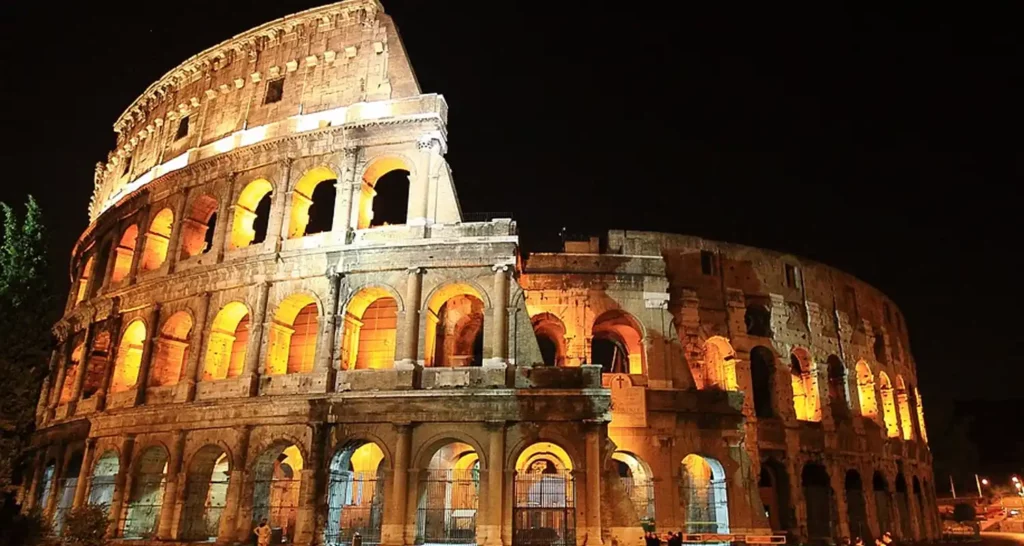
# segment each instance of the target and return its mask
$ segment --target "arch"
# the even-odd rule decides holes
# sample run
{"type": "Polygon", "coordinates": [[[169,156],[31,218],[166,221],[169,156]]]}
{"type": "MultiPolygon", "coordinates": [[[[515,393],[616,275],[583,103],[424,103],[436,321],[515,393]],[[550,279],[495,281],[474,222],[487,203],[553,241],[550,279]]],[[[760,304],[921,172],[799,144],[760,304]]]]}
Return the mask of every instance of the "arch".
{"type": "Polygon", "coordinates": [[[132,266],[137,243],[139,227],[134,224],[125,229],[118,245],[115,251],[116,254],[114,267],[111,273],[111,283],[119,283],[129,276],[132,266]]]}
{"type": "Polygon", "coordinates": [[[909,441],[914,439],[913,421],[912,416],[908,390],[905,381],[901,375],[896,375],[896,388],[895,395],[900,421],[902,434],[902,438],[909,441]]]}
{"type": "Polygon", "coordinates": [[[687,533],[714,533],[725,534],[729,533],[729,521],[726,476],[723,466],[715,459],[694,454],[689,454],[681,460],[680,485],[680,496],[686,521],[685,528],[687,533]]]}
{"type": "Polygon", "coordinates": [[[709,389],[732,391],[738,390],[738,386],[736,374],[736,353],[732,346],[726,338],[719,336],[715,336],[705,340],[703,348],[704,374],[704,388],[709,389]]]}
{"type": "Polygon", "coordinates": [[[873,345],[873,351],[875,359],[878,363],[885,364],[888,362],[884,335],[881,330],[876,328],[873,345]]]}
{"type": "Polygon", "coordinates": [[[654,477],[649,465],[633,453],[619,450],[613,453],[612,458],[615,463],[616,469],[627,497],[631,502],[635,512],[641,523],[646,528],[652,528],[655,522],[654,477]]]}
{"type": "Polygon", "coordinates": [[[352,441],[342,446],[332,457],[329,470],[327,523],[324,532],[324,543],[331,545],[351,545],[354,534],[359,533],[364,543],[377,544],[380,540],[385,495],[384,484],[384,472],[387,466],[384,462],[385,454],[379,445],[372,441],[352,441]]]}
{"type": "Polygon", "coordinates": [[[279,440],[274,442],[257,457],[251,471],[254,479],[252,510],[252,525],[255,526],[265,519],[273,529],[280,529],[281,535],[288,542],[293,542],[298,512],[304,458],[298,446],[279,440]]]}
{"type": "Polygon", "coordinates": [[[807,532],[811,540],[828,538],[834,536],[832,519],[831,515],[833,511],[832,500],[833,496],[829,476],[824,466],[815,462],[808,462],[804,467],[801,474],[801,482],[807,513],[807,532]]]}
{"type": "Polygon", "coordinates": [[[154,538],[162,509],[168,459],[166,450],[162,446],[154,445],[144,449],[133,464],[131,490],[124,511],[123,520],[120,526],[122,538],[130,540],[149,539],[154,538]]]}
{"type": "Polygon", "coordinates": [[[895,398],[892,386],[888,376],[884,371],[879,371],[879,391],[882,402],[883,420],[888,438],[896,438],[900,436],[895,398]]]}
{"type": "Polygon", "coordinates": [[[57,496],[56,508],[53,517],[53,532],[59,536],[63,527],[65,518],[72,507],[79,477],[81,473],[83,461],[83,454],[82,450],[77,450],[66,460],[56,492],[57,496]]]}
{"type": "Polygon", "coordinates": [[[848,419],[850,415],[850,410],[847,392],[847,377],[846,368],[841,359],[832,353],[827,360],[828,382],[828,389],[830,406],[833,417],[836,421],[844,421],[848,419]]]}
{"type": "Polygon", "coordinates": [[[821,414],[816,368],[808,352],[799,346],[791,350],[790,361],[791,381],[793,397],[793,402],[796,418],[803,421],[820,422],[821,414]]]}
{"type": "Polygon", "coordinates": [[[361,229],[392,224],[406,224],[407,218],[411,168],[409,161],[395,156],[383,156],[370,161],[363,173],[357,222],[357,229],[361,229]]]}
{"type": "Polygon", "coordinates": [[[913,476],[912,481],[912,488],[915,501],[914,506],[914,515],[917,522],[917,530],[922,537],[928,536],[929,520],[927,514],[930,514],[930,510],[925,506],[925,499],[922,492],[921,483],[917,476],[913,476]]]}
{"type": "Polygon", "coordinates": [[[757,417],[767,418],[776,416],[774,391],[775,379],[775,354],[771,349],[761,346],[756,346],[750,352],[752,391],[755,413],[757,417]]]}
{"type": "Polygon", "coordinates": [[[485,302],[480,292],[467,283],[451,283],[436,288],[426,303],[426,337],[425,358],[427,366],[438,367],[462,367],[483,365],[483,342],[485,302]]]}
{"type": "Polygon", "coordinates": [[[219,203],[214,197],[208,194],[203,194],[194,200],[189,210],[188,215],[183,218],[180,239],[180,259],[184,260],[211,251],[216,228],[219,203]]]}
{"type": "Polygon", "coordinates": [[[866,544],[871,533],[867,518],[864,486],[860,473],[854,469],[849,469],[846,474],[844,481],[844,490],[847,508],[849,527],[852,537],[859,537],[864,538],[866,544]]]}
{"type": "Polygon", "coordinates": [[[232,229],[230,241],[232,249],[238,249],[261,243],[265,240],[266,236],[274,187],[267,179],[257,179],[252,181],[240,192],[239,197],[235,205],[232,229]]]}
{"type": "Polygon", "coordinates": [[[292,191],[291,216],[289,220],[288,238],[296,238],[332,230],[335,209],[337,175],[330,169],[324,166],[319,166],[311,169],[303,174],[296,184],[292,191]]]}
{"type": "Polygon", "coordinates": [[[241,302],[235,301],[227,304],[219,310],[210,327],[202,377],[202,381],[220,380],[239,376],[243,371],[249,337],[250,314],[247,306],[241,302]]]}
{"type": "Polygon", "coordinates": [[[516,461],[513,485],[513,525],[512,532],[515,542],[530,543],[529,539],[544,539],[543,543],[558,546],[576,545],[575,502],[575,487],[572,460],[567,451],[559,445],[548,441],[541,441],[529,445],[521,451],[516,461]]]}
{"type": "Polygon", "coordinates": [[[765,306],[758,304],[747,304],[744,318],[747,335],[758,337],[772,337],[771,324],[771,313],[765,306]]]}
{"type": "Polygon", "coordinates": [[[874,376],[869,365],[862,360],[857,363],[856,368],[857,389],[860,406],[860,412],[862,416],[873,418],[877,416],[878,412],[878,408],[875,393],[875,389],[874,376]]]}
{"type": "Polygon", "coordinates": [[[918,430],[922,439],[926,444],[928,441],[927,432],[925,422],[921,395],[917,387],[914,387],[912,391],[914,399],[914,403],[917,419],[918,430]]]}
{"type": "MultiPolygon", "coordinates": [[[[63,385],[59,386],[60,390],[59,403],[64,405],[73,399],[75,386],[78,374],[84,372],[83,362],[85,350],[84,338],[75,348],[72,352],[65,375],[63,385]]],[[[66,342],[71,342],[71,338],[66,342]]]]}
{"type": "Polygon", "coordinates": [[[610,310],[596,317],[592,331],[591,350],[591,363],[601,365],[603,373],[625,373],[643,375],[645,370],[644,332],[642,324],[633,316],[623,310],[610,310]]]}
{"type": "Polygon", "coordinates": [[[554,314],[546,312],[531,316],[531,323],[540,348],[544,364],[548,366],[565,366],[566,351],[565,326],[561,319],[554,314]]]}
{"type": "Polygon", "coordinates": [[[153,361],[150,372],[149,385],[153,387],[176,385],[185,371],[185,366],[190,348],[189,342],[193,325],[192,315],[186,311],[179,311],[166,320],[155,343],[153,361]]]}
{"type": "Polygon", "coordinates": [[[94,505],[110,505],[114,496],[116,478],[120,470],[120,457],[116,450],[110,449],[103,452],[94,464],[90,476],[88,503],[94,505]]]}
{"type": "Polygon", "coordinates": [[[476,544],[476,519],[480,486],[480,454],[471,445],[460,442],[448,442],[432,450],[427,469],[420,473],[417,501],[418,512],[415,544],[476,544]]]}
{"type": "Polygon", "coordinates": [[[346,305],[343,320],[340,357],[341,361],[341,369],[389,369],[393,367],[395,358],[399,303],[391,290],[377,286],[368,286],[353,294],[346,305]]]}
{"type": "Polygon", "coordinates": [[[268,352],[266,366],[266,375],[280,375],[311,372],[314,364],[318,334],[318,318],[320,314],[318,302],[314,296],[305,292],[298,292],[287,297],[278,305],[268,332],[268,352]]]}
{"type": "Polygon", "coordinates": [[[75,295],[75,303],[76,305],[84,300],[88,294],[89,282],[92,274],[94,263],[94,259],[91,255],[85,262],[78,277],[75,295]]]}
{"type": "Polygon", "coordinates": [[[891,516],[890,511],[891,507],[887,480],[881,472],[875,470],[872,480],[872,486],[875,505],[876,517],[878,524],[880,534],[891,531],[891,516]]]}
{"type": "Polygon", "coordinates": [[[37,488],[35,505],[45,512],[48,507],[50,496],[54,494],[56,474],[56,461],[51,459],[44,467],[40,482],[37,488]]]}
{"type": "Polygon", "coordinates": [[[142,356],[147,333],[146,324],[140,319],[136,319],[129,324],[122,334],[118,349],[111,386],[111,392],[115,393],[127,391],[136,387],[138,383],[142,356]]]}
{"type": "Polygon", "coordinates": [[[96,334],[93,340],[91,350],[88,351],[88,359],[86,360],[84,369],[86,374],[83,385],[82,398],[86,399],[91,397],[102,388],[111,345],[111,336],[109,332],[105,330],[96,334]]]}
{"type": "Polygon", "coordinates": [[[228,484],[231,467],[231,457],[220,445],[210,444],[202,447],[194,454],[187,468],[184,495],[184,501],[181,512],[179,538],[192,541],[206,541],[216,538],[219,531],[221,516],[226,505],[228,484]]]}
{"type": "Polygon", "coordinates": [[[761,472],[759,478],[759,492],[766,516],[773,531],[783,533],[792,530],[792,515],[790,511],[790,500],[791,496],[789,476],[785,466],[775,459],[767,459],[761,463],[761,472]]]}
{"type": "Polygon", "coordinates": [[[151,222],[145,238],[145,243],[141,260],[141,270],[146,271],[158,270],[166,261],[168,249],[174,221],[174,212],[168,207],[159,211],[151,222]]]}
{"type": "Polygon", "coordinates": [[[913,538],[913,534],[911,524],[907,483],[902,472],[897,474],[895,482],[895,496],[897,511],[899,518],[899,527],[900,537],[905,540],[909,540],[913,538]]]}

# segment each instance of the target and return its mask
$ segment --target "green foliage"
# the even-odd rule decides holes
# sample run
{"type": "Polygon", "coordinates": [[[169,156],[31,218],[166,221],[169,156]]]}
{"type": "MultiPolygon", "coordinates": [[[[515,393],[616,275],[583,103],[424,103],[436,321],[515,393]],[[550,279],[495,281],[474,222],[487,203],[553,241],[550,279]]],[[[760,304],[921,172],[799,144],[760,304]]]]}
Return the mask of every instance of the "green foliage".
{"type": "Polygon", "coordinates": [[[105,505],[96,505],[88,504],[79,508],[71,510],[67,515],[64,521],[64,525],[59,544],[66,546],[103,546],[109,543],[105,536],[109,521],[107,514],[108,510],[105,505]]]}
{"type": "Polygon", "coordinates": [[[976,517],[976,511],[973,505],[966,503],[955,504],[953,514],[954,520],[961,523],[969,521],[973,521],[976,517]]]}
{"type": "Polygon", "coordinates": [[[11,502],[0,508],[0,546],[51,546],[51,527],[38,509],[28,514],[21,514],[18,507],[11,502]]]}

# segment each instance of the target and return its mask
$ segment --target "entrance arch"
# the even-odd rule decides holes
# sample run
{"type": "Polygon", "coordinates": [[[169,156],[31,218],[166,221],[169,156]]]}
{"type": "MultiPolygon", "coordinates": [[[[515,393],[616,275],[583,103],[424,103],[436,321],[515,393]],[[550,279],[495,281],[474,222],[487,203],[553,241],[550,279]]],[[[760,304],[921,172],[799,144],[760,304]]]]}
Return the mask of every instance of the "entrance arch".
{"type": "Polygon", "coordinates": [[[454,367],[481,366],[483,360],[484,305],[483,298],[477,290],[467,284],[451,284],[438,289],[428,301],[426,312],[426,342],[425,353],[427,366],[436,367],[454,367]]]}
{"type": "Polygon", "coordinates": [[[904,540],[911,540],[913,537],[911,523],[907,483],[902,473],[897,475],[895,483],[896,503],[900,527],[900,537],[904,540]]]}
{"type": "Polygon", "coordinates": [[[871,535],[871,531],[868,522],[866,512],[866,499],[865,501],[863,482],[858,471],[854,470],[849,470],[846,475],[845,480],[845,495],[847,507],[850,533],[854,537],[862,537],[867,542],[871,535]]]}
{"type": "Polygon", "coordinates": [[[368,546],[380,544],[384,502],[384,453],[375,442],[353,442],[340,449],[332,459],[329,472],[328,495],[328,514],[323,543],[332,546],[349,546],[352,542],[352,537],[357,533],[361,536],[363,544],[368,546]]]}
{"type": "Polygon", "coordinates": [[[257,459],[252,472],[254,477],[252,521],[253,526],[257,525],[265,518],[275,533],[279,533],[283,541],[293,542],[297,518],[301,480],[301,472],[304,467],[303,456],[296,445],[279,444],[264,451],[257,459]]]}
{"type": "Polygon", "coordinates": [[[876,471],[873,476],[873,490],[876,512],[876,516],[879,528],[879,535],[891,530],[890,500],[887,481],[881,473],[876,471]]]}
{"type": "Polygon", "coordinates": [[[65,518],[72,507],[75,493],[83,461],[83,453],[78,450],[69,460],[66,465],[58,484],[57,491],[57,502],[56,509],[53,516],[53,532],[59,536],[63,528],[65,518]]]}
{"type": "Polygon", "coordinates": [[[681,461],[680,488],[686,522],[685,527],[687,533],[712,533],[725,534],[729,533],[729,521],[726,477],[724,469],[719,461],[694,454],[689,454],[681,461]]]}
{"type": "Polygon", "coordinates": [[[590,360],[592,364],[601,365],[603,373],[626,373],[639,375],[644,373],[644,361],[643,330],[639,322],[634,317],[623,311],[612,310],[604,313],[595,320],[592,333],[590,360]]]}
{"type": "Polygon", "coordinates": [[[167,461],[167,453],[162,447],[152,446],[143,451],[134,470],[129,498],[123,516],[121,538],[128,540],[150,539],[154,537],[161,512],[166,479],[167,461]]]}
{"type": "Polygon", "coordinates": [[[654,482],[653,475],[649,466],[635,455],[624,451],[617,451],[612,454],[612,458],[615,462],[619,477],[641,523],[644,527],[652,529],[655,521],[654,482]]]}
{"type": "Polygon", "coordinates": [[[543,544],[551,546],[572,546],[576,544],[575,500],[575,488],[572,462],[565,449],[551,442],[539,442],[526,447],[518,457],[515,468],[512,529],[513,545],[543,544]]]}
{"type": "Polygon", "coordinates": [[[786,532],[791,529],[790,498],[790,486],[789,477],[784,465],[773,459],[768,459],[762,463],[759,479],[759,491],[766,515],[772,530],[778,532],[786,532]]]}
{"type": "Polygon", "coordinates": [[[383,287],[367,287],[356,293],[347,304],[343,316],[342,335],[340,357],[342,370],[370,369],[390,369],[394,366],[399,305],[394,295],[383,287]]]}
{"type": "Polygon", "coordinates": [[[807,514],[807,531],[809,540],[826,539],[834,537],[833,528],[834,521],[832,517],[833,511],[832,491],[828,474],[824,466],[817,463],[809,463],[804,466],[801,476],[801,482],[807,514]]]}
{"type": "Polygon", "coordinates": [[[427,469],[421,473],[416,528],[416,544],[476,544],[476,521],[480,483],[480,473],[479,456],[470,445],[455,441],[439,447],[431,458],[427,469]]]}
{"type": "Polygon", "coordinates": [[[188,468],[184,493],[185,497],[181,520],[181,538],[194,541],[207,541],[218,536],[221,518],[226,502],[230,468],[230,457],[217,445],[207,445],[200,449],[193,458],[188,468]]]}

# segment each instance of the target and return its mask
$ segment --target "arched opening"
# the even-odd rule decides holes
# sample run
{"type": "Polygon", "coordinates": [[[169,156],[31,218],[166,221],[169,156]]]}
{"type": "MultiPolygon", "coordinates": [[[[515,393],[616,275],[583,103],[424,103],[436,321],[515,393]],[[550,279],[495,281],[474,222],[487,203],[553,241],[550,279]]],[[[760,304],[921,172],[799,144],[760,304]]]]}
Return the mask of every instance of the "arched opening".
{"type": "Polygon", "coordinates": [[[208,252],[212,248],[214,235],[216,230],[217,212],[219,205],[216,199],[209,195],[203,195],[195,199],[187,216],[183,219],[181,233],[181,248],[180,259],[184,260],[194,256],[208,252]]]}
{"type": "Polygon", "coordinates": [[[50,497],[55,492],[53,492],[56,475],[56,461],[51,460],[46,465],[41,476],[41,480],[37,487],[35,506],[42,510],[46,510],[50,497]]]}
{"type": "Polygon", "coordinates": [[[625,490],[626,495],[630,500],[636,514],[645,530],[653,530],[655,522],[654,477],[648,465],[632,453],[621,451],[617,451],[612,454],[612,458],[615,463],[618,475],[625,490]]]}
{"type": "Polygon", "coordinates": [[[877,402],[875,394],[875,389],[874,376],[868,364],[863,361],[859,361],[856,366],[858,396],[860,405],[860,411],[862,416],[872,418],[877,416],[878,412],[877,402]]]}
{"type": "Polygon", "coordinates": [[[180,538],[192,541],[210,541],[218,536],[221,517],[226,505],[230,468],[230,460],[224,450],[215,445],[207,445],[200,449],[193,457],[187,471],[180,525],[180,538]]]}
{"type": "Polygon", "coordinates": [[[82,398],[87,399],[91,397],[99,391],[103,384],[105,373],[105,369],[108,361],[111,344],[111,337],[108,331],[103,331],[95,335],[85,368],[86,375],[83,385],[82,398]]]}
{"type": "Polygon", "coordinates": [[[115,250],[116,253],[114,266],[111,275],[111,283],[119,283],[129,276],[132,265],[138,237],[138,225],[131,225],[123,233],[118,246],[115,250]]]}
{"type": "Polygon", "coordinates": [[[333,546],[350,546],[355,533],[361,536],[363,544],[375,545],[380,543],[384,501],[384,453],[378,445],[372,442],[355,442],[347,445],[336,453],[331,461],[328,488],[328,514],[324,537],[325,544],[333,546]]]}
{"type": "Polygon", "coordinates": [[[849,419],[850,415],[850,409],[847,394],[847,388],[846,369],[842,361],[835,355],[830,355],[827,360],[828,372],[828,377],[829,399],[831,412],[835,421],[845,421],[849,419]]]}
{"type": "Polygon", "coordinates": [[[917,423],[921,438],[926,443],[928,442],[927,433],[924,417],[923,405],[920,393],[917,387],[914,387],[912,391],[914,398],[914,404],[917,416],[917,423]]]}
{"type": "Polygon", "coordinates": [[[78,278],[75,295],[75,303],[76,305],[85,299],[88,294],[88,290],[93,269],[94,261],[94,257],[89,257],[81,269],[78,278]]]}
{"type": "Polygon", "coordinates": [[[690,454],[683,459],[680,477],[680,495],[686,520],[685,533],[708,533],[729,534],[729,520],[726,477],[724,469],[719,461],[694,454],[690,454]]]}
{"type": "Polygon", "coordinates": [[[638,321],[627,313],[617,310],[604,312],[596,319],[593,328],[591,346],[591,363],[602,366],[603,373],[624,373],[640,375],[644,373],[644,353],[642,329],[638,321]]]}
{"type": "Polygon", "coordinates": [[[483,359],[484,307],[482,298],[476,290],[465,284],[453,284],[444,287],[436,291],[427,304],[426,351],[427,366],[438,367],[461,367],[482,365],[483,359]]]}
{"type": "Polygon", "coordinates": [[[746,331],[748,335],[759,337],[772,337],[771,326],[771,313],[765,306],[757,304],[751,304],[746,307],[745,318],[746,331]]]}
{"type": "Polygon", "coordinates": [[[254,479],[252,527],[258,526],[265,518],[273,531],[275,536],[280,537],[282,542],[293,542],[298,511],[301,476],[303,468],[303,456],[296,445],[279,445],[265,450],[257,459],[252,471],[254,479]]]}
{"type": "Polygon", "coordinates": [[[381,226],[403,224],[407,222],[410,181],[410,170],[404,161],[390,156],[372,161],[363,175],[357,228],[362,229],[381,226]]]}
{"type": "Polygon", "coordinates": [[[860,537],[865,539],[865,543],[868,543],[871,535],[871,531],[867,520],[865,494],[862,478],[857,470],[850,470],[846,473],[844,485],[846,503],[847,507],[850,533],[854,537],[860,537]]]}
{"type": "Polygon", "coordinates": [[[377,287],[370,287],[362,290],[353,296],[346,307],[343,319],[341,347],[341,368],[346,370],[363,369],[390,369],[394,367],[398,313],[398,303],[387,290],[377,287]]]}
{"type": "Polygon", "coordinates": [[[736,372],[736,357],[735,352],[729,341],[718,335],[707,340],[704,344],[703,358],[704,366],[704,388],[718,390],[737,391],[738,387],[736,372]]]}
{"type": "Polygon", "coordinates": [[[873,490],[876,515],[879,527],[879,533],[883,534],[888,531],[891,531],[890,502],[887,480],[880,472],[876,471],[873,476],[873,490]]]}
{"type": "Polygon", "coordinates": [[[826,470],[821,464],[809,463],[804,466],[801,476],[801,482],[807,513],[807,526],[808,536],[811,540],[820,539],[828,539],[834,536],[832,525],[832,514],[833,506],[830,480],[826,470]]]}
{"type": "Polygon", "coordinates": [[[773,531],[780,533],[788,532],[792,526],[789,477],[784,465],[773,459],[768,459],[762,463],[759,479],[759,491],[765,514],[773,531]]]}
{"type": "Polygon", "coordinates": [[[880,330],[876,330],[873,345],[873,350],[876,362],[883,364],[887,363],[887,356],[884,336],[880,330]]]}
{"type": "Polygon", "coordinates": [[[249,338],[249,314],[248,309],[243,303],[235,301],[227,304],[219,311],[213,321],[207,343],[208,347],[204,364],[202,380],[207,381],[238,377],[243,371],[247,345],[249,338]]]}
{"type": "Polygon", "coordinates": [[[803,421],[820,422],[821,415],[817,376],[815,372],[813,363],[807,351],[801,348],[795,348],[791,354],[791,379],[793,398],[793,402],[796,418],[803,421]]]}
{"type": "Polygon", "coordinates": [[[318,233],[332,231],[336,194],[337,176],[329,169],[325,167],[316,167],[303,175],[297,183],[292,193],[291,217],[289,221],[288,238],[297,238],[318,233]]]}
{"type": "Polygon", "coordinates": [[[146,271],[158,270],[166,261],[174,217],[173,211],[169,208],[164,208],[157,213],[151,223],[145,238],[145,244],[141,261],[141,270],[146,271]]]}
{"type": "Polygon", "coordinates": [[[112,450],[107,450],[99,457],[94,465],[90,478],[88,503],[92,505],[110,505],[114,496],[116,478],[120,468],[120,460],[118,454],[112,450]]]}
{"type": "Polygon", "coordinates": [[[142,452],[136,464],[132,478],[131,489],[123,514],[123,519],[120,526],[122,538],[130,540],[154,539],[162,507],[166,478],[167,457],[165,449],[153,445],[142,452]]]}
{"type": "Polygon", "coordinates": [[[911,528],[907,483],[902,473],[898,473],[896,478],[895,485],[895,494],[897,511],[900,525],[900,538],[906,540],[910,540],[913,536],[911,528]]]}
{"type": "Polygon", "coordinates": [[[415,544],[476,544],[476,520],[480,483],[479,455],[468,444],[453,442],[442,446],[435,452],[422,476],[419,491],[415,544]]]}
{"type": "Polygon", "coordinates": [[[775,417],[774,400],[775,355],[769,348],[758,346],[752,349],[750,353],[753,402],[756,416],[763,418],[775,417]]]}
{"type": "Polygon", "coordinates": [[[189,349],[189,341],[193,324],[191,316],[187,312],[181,311],[174,314],[165,322],[155,343],[154,357],[150,372],[149,385],[153,387],[169,386],[177,384],[184,372],[189,349]]]}
{"type": "Polygon", "coordinates": [[[566,451],[555,443],[539,442],[526,447],[517,459],[514,484],[513,525],[513,544],[545,544],[555,546],[572,546],[576,544],[575,493],[572,462],[566,451]]]}
{"type": "Polygon", "coordinates": [[[546,366],[564,366],[566,356],[565,325],[556,315],[549,313],[541,313],[531,318],[532,325],[540,350],[543,362],[546,366]]]}
{"type": "Polygon", "coordinates": [[[237,249],[244,248],[254,244],[262,243],[266,238],[272,199],[273,186],[267,180],[259,179],[249,183],[242,191],[235,206],[233,223],[231,235],[231,249],[237,249]]]}
{"type": "Polygon", "coordinates": [[[80,474],[83,460],[83,455],[80,451],[74,453],[66,464],[65,468],[58,485],[57,492],[58,496],[56,508],[53,517],[53,531],[56,536],[59,536],[63,528],[66,516],[71,509],[74,501],[75,492],[80,474]]]}
{"type": "Polygon", "coordinates": [[[915,501],[915,513],[917,524],[916,528],[920,537],[923,538],[928,535],[929,519],[926,515],[931,513],[926,506],[924,497],[922,493],[921,483],[916,475],[912,479],[912,484],[915,501]]]}
{"type": "Polygon", "coordinates": [[[83,371],[82,361],[84,357],[85,348],[84,340],[79,342],[75,349],[72,352],[70,361],[67,366],[63,385],[61,387],[61,393],[59,399],[59,404],[65,404],[71,401],[74,396],[74,390],[78,374],[83,371]]]}
{"type": "Polygon", "coordinates": [[[895,396],[901,424],[903,439],[908,441],[914,439],[913,423],[908,390],[904,380],[901,375],[896,375],[896,389],[895,396]]]}
{"type": "Polygon", "coordinates": [[[892,385],[887,375],[884,371],[879,371],[879,390],[882,402],[883,418],[888,438],[898,438],[900,434],[898,422],[897,411],[892,385]]]}
{"type": "Polygon", "coordinates": [[[111,393],[117,393],[127,391],[136,387],[138,382],[144,343],[147,333],[146,325],[140,320],[135,320],[125,329],[118,347],[117,354],[111,386],[111,393]]]}
{"type": "Polygon", "coordinates": [[[280,375],[311,372],[314,364],[318,326],[318,308],[313,297],[305,293],[298,293],[288,297],[278,306],[269,329],[269,346],[266,367],[266,375],[280,375]]]}

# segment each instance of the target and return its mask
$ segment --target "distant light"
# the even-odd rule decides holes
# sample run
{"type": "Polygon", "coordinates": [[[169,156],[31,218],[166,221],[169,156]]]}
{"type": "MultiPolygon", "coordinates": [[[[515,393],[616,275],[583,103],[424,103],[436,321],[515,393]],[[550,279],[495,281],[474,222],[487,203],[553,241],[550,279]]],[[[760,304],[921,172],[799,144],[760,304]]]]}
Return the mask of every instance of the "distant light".
{"type": "Polygon", "coordinates": [[[984,485],[989,485],[989,480],[985,479],[982,479],[981,482],[984,485]]]}

